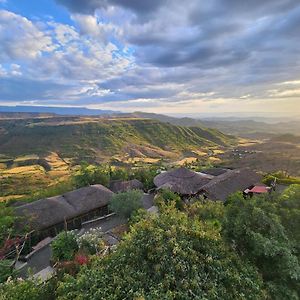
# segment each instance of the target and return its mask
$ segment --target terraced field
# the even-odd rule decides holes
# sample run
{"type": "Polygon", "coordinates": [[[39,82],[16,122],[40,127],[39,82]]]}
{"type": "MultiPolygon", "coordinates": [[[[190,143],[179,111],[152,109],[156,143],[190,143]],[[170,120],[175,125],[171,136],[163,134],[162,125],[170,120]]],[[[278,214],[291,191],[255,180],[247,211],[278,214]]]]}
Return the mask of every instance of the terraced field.
{"type": "Polygon", "coordinates": [[[30,195],[35,191],[43,189],[68,180],[72,172],[68,162],[60,158],[56,153],[52,152],[44,157],[40,157],[37,155],[29,155],[17,157],[13,159],[11,158],[6,158],[2,157],[0,172],[0,202],[25,198],[30,195]]]}

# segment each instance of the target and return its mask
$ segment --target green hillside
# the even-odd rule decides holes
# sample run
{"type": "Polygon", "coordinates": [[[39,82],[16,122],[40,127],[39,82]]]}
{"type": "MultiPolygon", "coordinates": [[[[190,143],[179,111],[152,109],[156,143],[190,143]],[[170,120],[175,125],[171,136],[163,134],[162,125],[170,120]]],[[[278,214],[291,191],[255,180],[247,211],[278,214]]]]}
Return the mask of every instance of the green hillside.
{"type": "Polygon", "coordinates": [[[72,117],[55,117],[51,118],[43,119],[38,118],[18,120],[4,120],[0,121],[0,154],[14,157],[22,155],[35,154],[41,156],[45,155],[51,151],[58,153],[61,157],[72,158],[77,160],[104,159],[117,155],[129,154],[131,155],[151,157],[166,157],[174,155],[179,155],[185,151],[196,149],[202,147],[225,146],[235,141],[234,138],[223,134],[216,130],[197,127],[183,127],[161,122],[154,120],[126,118],[104,119],[72,117]]]}

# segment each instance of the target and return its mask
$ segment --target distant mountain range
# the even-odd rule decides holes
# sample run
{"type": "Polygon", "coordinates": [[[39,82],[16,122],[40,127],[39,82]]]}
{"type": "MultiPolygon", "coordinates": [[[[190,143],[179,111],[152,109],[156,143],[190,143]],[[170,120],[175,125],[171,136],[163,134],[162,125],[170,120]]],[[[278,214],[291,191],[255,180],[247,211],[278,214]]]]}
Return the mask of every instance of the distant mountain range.
{"type": "Polygon", "coordinates": [[[8,114],[7,116],[14,114],[14,117],[20,117],[24,114],[23,116],[30,117],[31,112],[36,117],[39,115],[44,117],[48,115],[81,116],[94,116],[109,117],[113,116],[117,118],[121,117],[138,118],[144,118],[156,120],[178,126],[195,127],[202,127],[213,128],[228,134],[249,138],[256,138],[260,139],[269,138],[275,135],[282,134],[290,134],[299,135],[300,129],[300,121],[295,120],[279,121],[281,119],[273,118],[275,119],[266,118],[265,122],[258,120],[263,120],[262,116],[255,120],[249,119],[245,119],[239,116],[231,118],[223,117],[225,118],[206,118],[198,119],[187,117],[174,117],[160,114],[140,112],[127,113],[123,113],[116,111],[96,109],[91,109],[83,107],[55,107],[33,106],[16,106],[12,107],[6,106],[0,106],[0,119],[1,117],[1,112],[8,114]]]}
{"type": "Polygon", "coordinates": [[[36,113],[66,115],[78,115],[87,116],[106,115],[110,114],[119,113],[119,112],[108,110],[94,109],[90,109],[83,107],[57,107],[37,106],[0,106],[0,112],[7,113],[36,113]]]}
{"type": "Polygon", "coordinates": [[[129,117],[129,116],[159,120],[159,121],[164,122],[170,123],[174,125],[185,126],[197,126],[217,129],[218,130],[227,134],[249,138],[256,138],[260,139],[269,138],[275,135],[282,134],[290,134],[299,135],[300,131],[300,121],[290,121],[274,123],[258,122],[258,121],[243,119],[237,119],[231,120],[226,118],[222,119],[217,118],[203,119],[200,120],[186,117],[182,118],[171,117],[166,115],[150,113],[138,112],[127,114],[121,114],[121,115],[129,117]]]}

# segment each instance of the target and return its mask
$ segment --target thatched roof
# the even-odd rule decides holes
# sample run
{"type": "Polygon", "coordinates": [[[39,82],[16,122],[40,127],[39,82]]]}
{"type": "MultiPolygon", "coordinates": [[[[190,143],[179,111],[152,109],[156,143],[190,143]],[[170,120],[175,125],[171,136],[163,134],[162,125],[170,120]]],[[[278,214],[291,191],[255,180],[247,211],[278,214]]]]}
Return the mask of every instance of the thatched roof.
{"type": "Polygon", "coordinates": [[[208,183],[202,187],[202,191],[209,199],[214,200],[218,200],[225,201],[229,195],[238,191],[243,191],[251,186],[252,186],[261,181],[261,176],[254,172],[248,169],[240,169],[236,170],[230,170],[223,174],[214,178],[208,183]]]}
{"type": "Polygon", "coordinates": [[[66,193],[62,195],[43,199],[30,203],[15,208],[15,214],[23,218],[25,222],[32,225],[34,229],[39,230],[64,222],[65,219],[70,219],[89,212],[90,211],[107,205],[112,197],[113,193],[102,185],[94,185],[82,188],[66,193]]]}
{"type": "Polygon", "coordinates": [[[203,173],[214,176],[218,176],[223,174],[227,172],[229,170],[227,169],[222,168],[214,167],[216,168],[212,168],[201,171],[203,173]]]}
{"type": "Polygon", "coordinates": [[[139,180],[135,179],[127,181],[118,180],[110,182],[110,190],[116,193],[123,192],[130,190],[136,189],[139,190],[143,190],[144,186],[143,185],[139,180]]]}
{"type": "Polygon", "coordinates": [[[193,195],[199,192],[202,186],[206,184],[210,181],[206,176],[203,176],[195,172],[182,167],[177,169],[176,169],[165,172],[158,175],[154,178],[154,183],[157,188],[168,188],[174,192],[183,195],[193,195]]]}

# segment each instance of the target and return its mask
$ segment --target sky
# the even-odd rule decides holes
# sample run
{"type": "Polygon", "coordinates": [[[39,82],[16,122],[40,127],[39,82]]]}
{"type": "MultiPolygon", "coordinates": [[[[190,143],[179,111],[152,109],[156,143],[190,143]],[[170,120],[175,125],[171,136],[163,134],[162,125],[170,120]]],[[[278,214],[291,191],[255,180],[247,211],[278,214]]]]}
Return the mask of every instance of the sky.
{"type": "Polygon", "coordinates": [[[169,114],[196,115],[236,115],[279,116],[283,117],[300,116],[300,0],[212,0],[208,1],[194,0],[42,0],[0,0],[0,105],[80,106],[121,111],[143,111],[169,114]]]}

